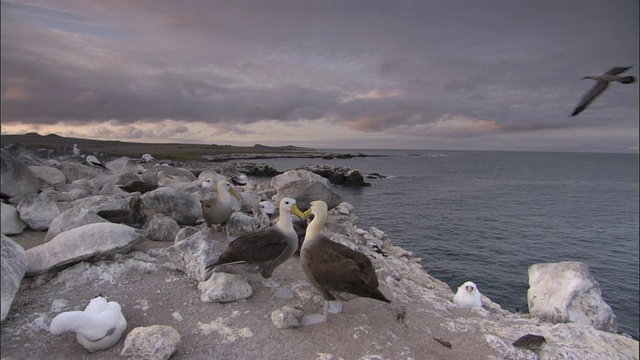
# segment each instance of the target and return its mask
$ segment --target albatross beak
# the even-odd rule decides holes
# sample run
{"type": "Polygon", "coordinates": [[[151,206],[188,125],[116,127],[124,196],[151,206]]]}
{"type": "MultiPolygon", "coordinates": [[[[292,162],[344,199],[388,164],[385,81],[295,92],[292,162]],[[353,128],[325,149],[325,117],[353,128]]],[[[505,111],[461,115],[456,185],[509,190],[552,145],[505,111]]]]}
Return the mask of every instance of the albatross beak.
{"type": "Polygon", "coordinates": [[[241,201],[241,197],[238,194],[234,189],[234,188],[231,187],[229,190],[230,193],[239,201],[241,201]]]}
{"type": "Polygon", "coordinates": [[[306,218],[306,213],[303,213],[294,203],[291,208],[291,212],[297,216],[302,220],[305,220],[306,218]]]}
{"type": "Polygon", "coordinates": [[[310,208],[303,213],[304,217],[303,219],[305,219],[311,217],[313,215],[312,212],[311,208],[310,208]]]}

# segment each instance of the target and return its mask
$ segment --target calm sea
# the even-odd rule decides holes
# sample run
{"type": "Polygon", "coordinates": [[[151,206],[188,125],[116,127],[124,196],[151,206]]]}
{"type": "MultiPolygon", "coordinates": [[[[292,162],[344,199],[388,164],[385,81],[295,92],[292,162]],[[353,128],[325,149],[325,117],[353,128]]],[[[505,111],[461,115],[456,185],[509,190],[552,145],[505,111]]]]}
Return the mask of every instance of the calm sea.
{"type": "MultiPolygon", "coordinates": [[[[528,266],[543,262],[578,261],[586,263],[601,286],[604,298],[617,315],[619,330],[638,339],[639,307],[639,158],[637,154],[514,152],[382,150],[357,150],[365,154],[388,156],[333,160],[311,159],[272,159],[254,161],[273,164],[280,172],[302,165],[325,163],[359,169],[364,175],[375,172],[390,177],[382,180],[366,180],[374,185],[368,188],[334,188],[345,200],[355,206],[360,228],[377,227],[387,233],[392,241],[420,257],[426,270],[455,289],[465,281],[474,281],[481,292],[506,309],[527,312],[528,266]]],[[[333,150],[337,152],[355,152],[346,150],[333,150]]]]}

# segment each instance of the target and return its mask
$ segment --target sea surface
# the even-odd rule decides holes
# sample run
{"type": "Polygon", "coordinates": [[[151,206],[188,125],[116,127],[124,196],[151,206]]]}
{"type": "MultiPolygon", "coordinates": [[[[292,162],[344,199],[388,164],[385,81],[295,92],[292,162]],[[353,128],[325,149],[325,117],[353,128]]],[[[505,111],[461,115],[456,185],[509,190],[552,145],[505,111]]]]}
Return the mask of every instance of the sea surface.
{"type": "Polygon", "coordinates": [[[482,293],[507,310],[527,312],[528,267],[534,263],[569,261],[580,261],[586,263],[601,287],[604,298],[617,316],[619,330],[638,339],[639,309],[639,156],[634,154],[397,150],[330,150],[334,152],[360,152],[369,155],[385,156],[330,160],[316,159],[273,159],[252,161],[272,164],[281,172],[307,164],[328,164],[359,169],[363,174],[378,173],[389,177],[377,180],[365,179],[374,186],[363,188],[333,188],[348,202],[355,206],[360,228],[367,229],[373,225],[385,232],[393,243],[413,252],[419,257],[428,273],[445,282],[454,290],[465,281],[474,281],[482,293]]]}

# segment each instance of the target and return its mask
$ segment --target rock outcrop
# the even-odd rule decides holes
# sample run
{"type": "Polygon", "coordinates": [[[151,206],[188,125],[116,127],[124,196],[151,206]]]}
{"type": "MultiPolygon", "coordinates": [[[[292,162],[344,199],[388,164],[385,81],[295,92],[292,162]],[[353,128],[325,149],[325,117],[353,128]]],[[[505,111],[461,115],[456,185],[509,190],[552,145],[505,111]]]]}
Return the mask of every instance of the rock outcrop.
{"type": "Polygon", "coordinates": [[[616,317],[611,308],[603,299],[599,283],[592,276],[587,265],[580,262],[562,262],[558,263],[551,263],[535,264],[529,267],[529,279],[528,302],[530,314],[545,321],[553,323],[565,323],[569,322],[590,325],[596,329],[615,333],[617,330],[616,317]]]}
{"type": "Polygon", "coordinates": [[[2,203],[0,211],[1,223],[1,234],[6,235],[20,234],[25,229],[26,225],[20,220],[18,212],[14,206],[8,204],[2,203]]]}
{"type": "Polygon", "coordinates": [[[39,181],[35,174],[26,166],[18,161],[5,149],[0,149],[1,154],[0,175],[0,192],[9,196],[9,197],[22,196],[26,196],[36,194],[39,189],[39,181]]]}
{"type": "Polygon", "coordinates": [[[4,235],[1,235],[1,280],[0,284],[1,288],[1,307],[0,312],[1,316],[0,321],[4,321],[7,316],[15,295],[18,290],[23,277],[27,268],[27,262],[24,249],[12,240],[4,235]]]}

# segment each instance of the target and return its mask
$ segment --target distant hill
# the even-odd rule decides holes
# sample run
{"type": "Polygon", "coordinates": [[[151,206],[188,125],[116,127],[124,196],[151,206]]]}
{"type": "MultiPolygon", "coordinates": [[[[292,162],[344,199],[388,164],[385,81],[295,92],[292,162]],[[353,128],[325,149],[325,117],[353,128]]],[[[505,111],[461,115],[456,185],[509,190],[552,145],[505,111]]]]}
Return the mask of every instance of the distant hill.
{"type": "Polygon", "coordinates": [[[139,157],[147,152],[157,158],[178,159],[196,159],[203,155],[210,155],[244,153],[272,153],[305,152],[315,153],[317,150],[310,148],[298,147],[290,145],[273,147],[257,144],[251,147],[235,146],[230,145],[173,143],[169,144],[159,143],[143,143],[127,142],[108,140],[110,141],[68,137],[63,137],[56,134],[42,135],[35,133],[29,133],[21,135],[0,135],[0,142],[3,147],[13,143],[21,145],[27,148],[43,148],[54,149],[59,155],[70,154],[75,143],[84,154],[99,153],[115,156],[139,157]]]}

